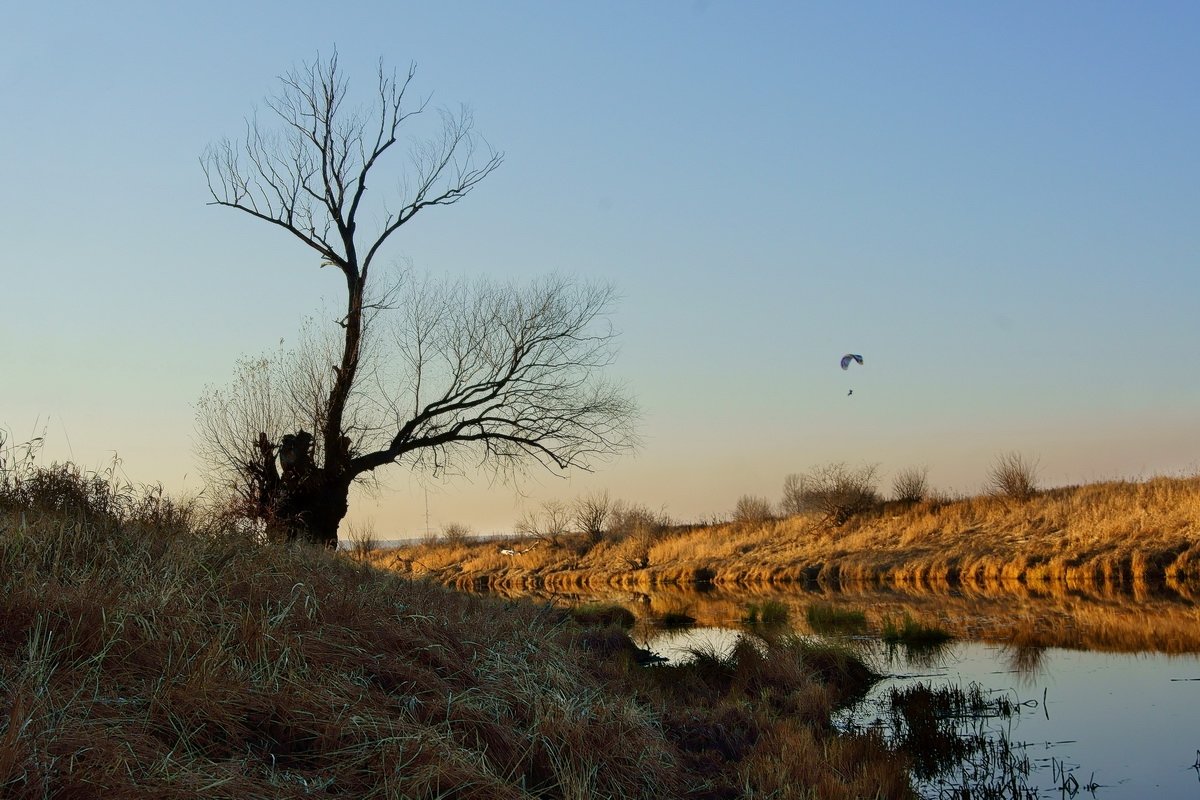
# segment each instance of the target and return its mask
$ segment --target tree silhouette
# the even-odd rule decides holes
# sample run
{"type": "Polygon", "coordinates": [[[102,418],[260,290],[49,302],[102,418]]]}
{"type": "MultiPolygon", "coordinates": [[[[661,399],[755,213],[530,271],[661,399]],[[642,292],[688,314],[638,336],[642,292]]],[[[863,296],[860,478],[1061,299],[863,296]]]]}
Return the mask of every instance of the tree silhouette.
{"type": "Polygon", "coordinates": [[[429,98],[408,102],[414,67],[402,79],[380,67],[373,101],[367,109],[350,109],[348,84],[334,55],[283,75],[279,93],[267,101],[274,128],[248,118],[244,136],[211,145],[201,158],[213,204],[235,209],[285,231],[316,252],[321,267],[333,267],[345,277],[345,313],[333,327],[312,325],[296,348],[273,359],[243,360],[230,386],[205,390],[197,415],[198,450],[211,475],[233,491],[242,513],[289,537],[335,546],[353,482],[369,479],[378,468],[395,463],[442,472],[470,464],[508,474],[537,463],[550,469],[591,468],[595,462],[632,447],[635,405],[624,390],[605,381],[602,372],[614,357],[614,332],[607,320],[615,297],[612,287],[553,276],[518,286],[481,280],[452,282],[406,277],[384,286],[376,277],[382,247],[421,210],[458,203],[501,164],[502,155],[481,145],[469,111],[441,112],[441,132],[413,144],[397,198],[388,198],[375,226],[363,224],[366,193],[395,152],[403,126],[428,111],[429,98]]]}

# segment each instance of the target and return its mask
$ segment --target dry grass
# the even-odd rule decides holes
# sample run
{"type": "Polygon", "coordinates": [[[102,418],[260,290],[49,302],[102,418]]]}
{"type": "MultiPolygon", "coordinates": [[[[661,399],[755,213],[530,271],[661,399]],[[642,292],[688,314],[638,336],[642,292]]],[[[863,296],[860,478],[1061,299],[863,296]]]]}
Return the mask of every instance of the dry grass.
{"type": "Polygon", "coordinates": [[[601,543],[589,548],[547,547],[516,556],[502,556],[496,543],[461,548],[426,548],[382,554],[376,564],[466,587],[480,581],[494,588],[508,585],[529,588],[646,588],[706,579],[721,587],[756,586],[814,580],[827,585],[889,586],[934,589],[941,586],[981,587],[999,582],[1142,592],[1164,587],[1189,595],[1200,576],[1200,477],[1156,478],[1140,482],[1119,481],[1043,490],[1019,503],[990,495],[954,500],[940,499],[882,505],[878,510],[851,518],[840,527],[825,523],[819,514],[797,515],[752,526],[735,524],[673,529],[601,543]]]}
{"type": "MultiPolygon", "coordinates": [[[[910,796],[903,765],[870,737],[838,736],[829,727],[829,712],[862,666],[853,660],[784,643],[774,655],[743,646],[732,661],[673,673],[637,668],[627,656],[632,643],[620,627],[582,627],[548,604],[472,596],[362,566],[351,557],[300,546],[271,545],[200,516],[194,507],[65,468],[0,480],[0,796],[15,798],[297,798],[315,795],[361,798],[821,797],[910,796]]],[[[410,558],[468,557],[477,547],[418,547],[410,558]]],[[[626,618],[612,610],[597,615],[596,626],[626,618]]]]}

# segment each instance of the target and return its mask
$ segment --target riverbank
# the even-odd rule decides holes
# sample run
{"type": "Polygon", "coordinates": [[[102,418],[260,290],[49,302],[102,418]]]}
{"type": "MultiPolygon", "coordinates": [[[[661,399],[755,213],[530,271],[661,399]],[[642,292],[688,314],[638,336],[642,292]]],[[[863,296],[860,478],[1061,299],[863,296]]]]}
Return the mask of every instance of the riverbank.
{"type": "Polygon", "coordinates": [[[581,800],[585,798],[794,798],[911,797],[905,762],[874,736],[839,734],[829,716],[874,679],[862,662],[845,652],[788,638],[698,658],[694,664],[644,668],[628,635],[601,615],[589,624],[543,602],[472,596],[364,566],[348,556],[302,546],[269,545],[153,491],[142,492],[66,467],[54,467],[17,479],[0,473],[0,794],[7,798],[225,798],[378,797],[581,800]]]}
{"type": "Polygon", "coordinates": [[[375,563],[403,574],[427,576],[444,584],[459,587],[571,590],[637,589],[702,583],[725,587],[760,587],[783,584],[985,589],[1002,583],[1037,588],[1048,593],[1075,589],[1111,592],[1144,592],[1165,589],[1194,598],[1200,585],[1200,477],[1158,478],[1145,481],[1116,481],[1047,490],[1023,500],[992,496],[882,505],[839,526],[812,514],[760,522],[648,529],[593,541],[577,536],[478,543],[431,544],[375,553],[375,563]]]}

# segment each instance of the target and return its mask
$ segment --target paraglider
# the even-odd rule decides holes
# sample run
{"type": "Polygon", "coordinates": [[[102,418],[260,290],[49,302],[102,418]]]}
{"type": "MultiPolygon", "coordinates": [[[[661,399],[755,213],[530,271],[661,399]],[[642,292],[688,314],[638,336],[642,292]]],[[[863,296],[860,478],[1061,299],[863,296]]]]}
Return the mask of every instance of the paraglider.
{"type": "MultiPolygon", "coordinates": [[[[863,355],[848,353],[841,358],[840,363],[842,370],[847,371],[851,362],[856,362],[861,366],[863,363],[863,355]]],[[[848,397],[853,395],[853,390],[851,387],[847,394],[848,397]]]]}

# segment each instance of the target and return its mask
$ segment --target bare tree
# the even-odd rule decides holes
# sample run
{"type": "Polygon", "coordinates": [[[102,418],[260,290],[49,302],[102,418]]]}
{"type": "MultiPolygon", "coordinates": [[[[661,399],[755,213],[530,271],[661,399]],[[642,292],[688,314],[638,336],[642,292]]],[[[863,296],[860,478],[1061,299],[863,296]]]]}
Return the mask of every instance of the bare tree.
{"type": "Polygon", "coordinates": [[[442,114],[440,133],[414,145],[399,199],[383,206],[374,229],[363,222],[368,176],[373,182],[395,150],[404,124],[427,110],[428,97],[410,104],[406,94],[415,69],[400,78],[380,67],[373,102],[367,110],[350,109],[348,86],[335,55],[284,75],[280,93],[266,102],[277,124],[273,129],[250,118],[244,137],[212,145],[201,158],[213,204],[233,208],[281,229],[316,252],[321,267],[333,267],[345,278],[345,312],[334,329],[310,331],[299,347],[276,358],[242,362],[230,388],[207,390],[198,410],[198,451],[211,472],[234,490],[248,515],[287,535],[333,546],[347,508],[350,485],[390,463],[442,472],[471,464],[509,474],[533,463],[552,469],[586,468],[633,445],[634,403],[600,374],[613,358],[614,332],[606,321],[615,297],[612,288],[552,277],[523,286],[410,279],[378,288],[376,263],[384,244],[422,209],[457,203],[501,164],[501,154],[481,149],[469,111],[442,114]]]}

